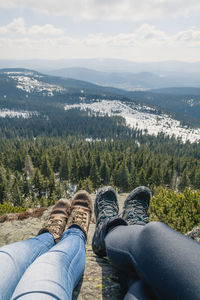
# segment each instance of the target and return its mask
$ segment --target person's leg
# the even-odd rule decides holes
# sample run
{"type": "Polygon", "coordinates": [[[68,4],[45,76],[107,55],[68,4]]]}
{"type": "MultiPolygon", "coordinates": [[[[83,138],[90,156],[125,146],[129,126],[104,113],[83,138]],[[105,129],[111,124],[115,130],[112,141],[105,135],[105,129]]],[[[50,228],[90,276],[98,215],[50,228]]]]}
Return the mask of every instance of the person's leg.
{"type": "Polygon", "coordinates": [[[128,290],[125,299],[147,299],[152,298],[152,292],[154,298],[163,299],[199,299],[200,291],[200,245],[192,240],[171,229],[167,225],[157,222],[153,222],[147,225],[147,212],[151,196],[150,190],[146,187],[141,186],[132,191],[125,201],[122,215],[122,219],[128,226],[120,226],[121,218],[116,216],[115,225],[112,221],[110,210],[116,205],[117,200],[110,188],[100,190],[95,201],[95,212],[97,223],[92,245],[95,253],[99,256],[108,255],[112,264],[122,272],[126,276],[125,281],[127,284],[128,290]]]}
{"type": "Polygon", "coordinates": [[[30,264],[39,256],[50,249],[54,244],[54,239],[50,233],[45,233],[38,236],[24,241],[18,242],[4,246],[0,248],[0,299],[5,300],[10,300],[14,290],[17,284],[25,271],[30,264]]]}
{"type": "Polygon", "coordinates": [[[46,253],[37,258],[27,270],[20,281],[13,295],[12,299],[35,299],[39,300],[44,299],[53,299],[66,300],[71,299],[73,290],[83,273],[85,265],[85,257],[86,253],[85,248],[85,236],[82,230],[77,227],[71,227],[70,229],[64,232],[61,241],[52,248],[46,253]]]}
{"type": "MultiPolygon", "coordinates": [[[[111,230],[105,238],[105,242],[107,254],[112,264],[121,271],[131,274],[136,274],[149,288],[153,293],[157,299],[192,299],[194,300],[199,299],[200,291],[200,245],[196,242],[173,230],[165,224],[158,222],[152,222],[144,226],[140,225],[123,226],[119,226],[111,230]]],[[[141,291],[135,299],[146,299],[140,295],[145,289],[141,287],[141,291]]],[[[133,291],[129,289],[128,293],[135,296],[133,283],[132,287],[133,291]]]]}
{"type": "Polygon", "coordinates": [[[63,234],[61,241],[49,251],[35,260],[31,266],[27,270],[21,279],[11,299],[38,299],[36,300],[49,299],[71,299],[73,290],[83,273],[85,265],[85,256],[86,252],[85,247],[85,243],[86,239],[92,212],[92,206],[90,197],[88,193],[84,191],[79,191],[74,197],[72,201],[70,214],[66,228],[67,229],[63,234]]]}
{"type": "Polygon", "coordinates": [[[38,236],[29,239],[25,241],[17,242],[0,248],[0,299],[4,300],[8,299],[10,300],[14,290],[20,279],[28,267],[37,257],[46,252],[55,244],[54,240],[57,241],[62,234],[64,230],[69,212],[70,208],[70,202],[65,199],[60,199],[55,205],[52,210],[48,223],[45,228],[41,229],[38,236]]]}

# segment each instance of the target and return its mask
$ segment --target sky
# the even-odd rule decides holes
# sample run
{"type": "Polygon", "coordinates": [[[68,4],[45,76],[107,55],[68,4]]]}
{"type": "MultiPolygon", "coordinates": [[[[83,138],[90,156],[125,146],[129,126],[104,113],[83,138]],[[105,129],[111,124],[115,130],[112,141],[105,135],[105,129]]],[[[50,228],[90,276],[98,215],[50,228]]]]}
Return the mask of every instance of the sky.
{"type": "Polygon", "coordinates": [[[0,59],[61,59],[94,58],[108,58],[123,59],[138,62],[176,60],[190,62],[200,61],[200,0],[194,0],[0,0],[0,59]]]}

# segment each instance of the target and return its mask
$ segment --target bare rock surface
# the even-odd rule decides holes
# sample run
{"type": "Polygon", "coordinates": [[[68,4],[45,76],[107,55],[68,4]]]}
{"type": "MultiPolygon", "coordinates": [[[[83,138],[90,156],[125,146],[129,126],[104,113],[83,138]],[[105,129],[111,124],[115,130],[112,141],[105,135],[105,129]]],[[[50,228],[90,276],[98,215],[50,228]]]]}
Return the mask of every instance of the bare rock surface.
{"type": "Polygon", "coordinates": [[[186,235],[194,240],[197,240],[195,241],[200,242],[200,226],[193,228],[191,231],[186,234],[186,235]]]}
{"type": "MultiPolygon", "coordinates": [[[[120,291],[120,287],[116,270],[111,266],[106,258],[98,258],[92,251],[91,243],[95,227],[94,215],[93,215],[88,234],[88,241],[86,247],[86,266],[83,277],[74,291],[73,296],[73,300],[110,300],[123,299],[120,291]]],[[[30,217],[20,220],[21,216],[14,217],[13,215],[9,217],[0,224],[0,246],[14,242],[27,239],[36,235],[48,218],[51,210],[51,207],[45,210],[44,209],[42,216],[38,216],[38,213],[32,212],[30,217]]],[[[199,226],[186,235],[200,242],[200,226],[199,226]]],[[[118,197],[120,212],[127,194],[120,194],[118,197]]],[[[94,203],[95,196],[93,193],[92,199],[94,203]]]]}

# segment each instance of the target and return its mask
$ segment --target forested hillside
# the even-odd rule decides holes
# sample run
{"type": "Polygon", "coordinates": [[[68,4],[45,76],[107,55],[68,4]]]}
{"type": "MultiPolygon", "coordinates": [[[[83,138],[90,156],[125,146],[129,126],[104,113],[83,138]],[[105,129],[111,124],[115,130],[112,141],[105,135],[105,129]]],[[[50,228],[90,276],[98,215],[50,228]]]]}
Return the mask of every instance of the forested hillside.
{"type": "Polygon", "coordinates": [[[127,192],[139,185],[148,185],[156,194],[156,199],[162,199],[153,203],[152,210],[154,219],[168,220],[173,226],[173,220],[177,220],[176,215],[181,216],[184,211],[187,226],[182,224],[176,225],[177,229],[183,230],[199,222],[199,204],[200,193],[196,193],[194,197],[192,192],[188,191],[186,199],[180,194],[172,193],[172,198],[165,192],[163,198],[155,188],[160,186],[182,191],[187,187],[194,189],[200,188],[200,144],[181,143],[173,139],[165,139],[162,135],[157,138],[148,136],[138,136],[127,139],[90,140],[88,141],[80,137],[54,138],[43,137],[33,138],[21,138],[1,139],[0,152],[0,190],[1,212],[9,209],[8,204],[21,207],[44,206],[53,204],[58,198],[67,196],[73,187],[94,191],[103,185],[111,184],[121,192],[127,192]],[[186,216],[191,213],[196,216],[194,219],[186,216]],[[191,206],[189,211],[182,208],[191,206]]]}
{"type": "MultiPolygon", "coordinates": [[[[8,88],[4,73],[0,77],[3,83],[1,87],[0,108],[1,113],[6,115],[0,117],[0,213],[20,211],[30,207],[47,206],[52,205],[58,198],[67,196],[76,189],[85,189],[92,193],[104,185],[112,185],[120,192],[128,192],[139,185],[146,185],[150,187],[154,194],[151,207],[151,219],[156,220],[161,220],[169,224],[176,229],[186,232],[200,222],[200,146],[199,142],[192,143],[188,141],[184,143],[180,138],[170,137],[161,132],[156,136],[148,135],[148,130],[141,130],[137,127],[132,128],[126,124],[125,119],[119,116],[104,114],[97,112],[92,114],[90,110],[69,109],[65,110],[63,105],[77,103],[83,101],[90,105],[95,101],[106,98],[112,101],[117,99],[123,103],[132,100],[132,105],[138,101],[121,95],[122,91],[116,95],[110,92],[105,95],[101,87],[95,92],[94,85],[87,84],[86,90],[81,90],[85,83],[80,82],[78,88],[74,86],[77,81],[63,79],[66,85],[60,79],[53,77],[50,82],[48,77],[43,76],[39,82],[40,74],[29,74],[12,78],[8,88]]],[[[177,105],[179,97],[165,95],[170,102],[165,102],[164,97],[160,97],[160,103],[171,104],[177,105]]],[[[135,93],[145,101],[144,94],[135,93]]],[[[149,102],[153,102],[155,98],[148,98],[149,102]]],[[[193,119],[186,119],[189,124],[193,119]]],[[[196,118],[192,125],[199,121],[196,118]]],[[[185,115],[181,115],[183,121],[185,115]]],[[[198,114],[198,104],[196,110],[198,114]]],[[[156,97],[160,95],[155,93],[156,97]]]]}

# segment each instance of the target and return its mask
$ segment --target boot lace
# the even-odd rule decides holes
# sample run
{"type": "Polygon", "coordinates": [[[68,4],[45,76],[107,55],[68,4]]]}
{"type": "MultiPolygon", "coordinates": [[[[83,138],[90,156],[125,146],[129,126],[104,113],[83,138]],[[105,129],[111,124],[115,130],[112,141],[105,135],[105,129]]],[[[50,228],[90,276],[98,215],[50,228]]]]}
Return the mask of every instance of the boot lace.
{"type": "Polygon", "coordinates": [[[51,221],[50,219],[49,230],[52,232],[58,234],[64,229],[63,226],[63,224],[64,220],[60,219],[52,219],[51,221]]]}
{"type": "Polygon", "coordinates": [[[113,217],[117,215],[118,213],[118,211],[116,203],[113,203],[113,200],[106,198],[98,204],[99,212],[99,222],[97,223],[101,223],[105,221],[105,219],[113,217]]]}
{"type": "Polygon", "coordinates": [[[147,223],[148,219],[147,213],[148,207],[148,203],[144,201],[140,200],[132,200],[130,203],[130,204],[132,207],[128,212],[126,217],[126,221],[128,222],[132,222],[135,221],[135,223],[140,222],[142,222],[147,223]]]}

